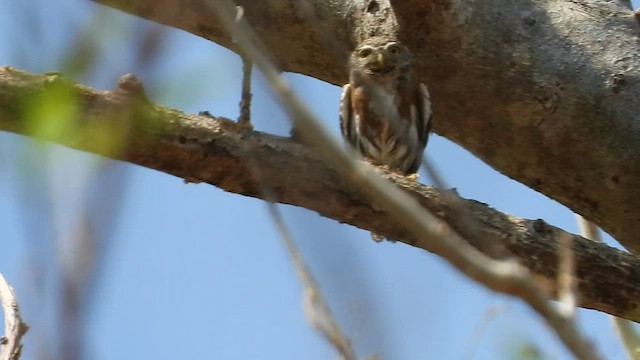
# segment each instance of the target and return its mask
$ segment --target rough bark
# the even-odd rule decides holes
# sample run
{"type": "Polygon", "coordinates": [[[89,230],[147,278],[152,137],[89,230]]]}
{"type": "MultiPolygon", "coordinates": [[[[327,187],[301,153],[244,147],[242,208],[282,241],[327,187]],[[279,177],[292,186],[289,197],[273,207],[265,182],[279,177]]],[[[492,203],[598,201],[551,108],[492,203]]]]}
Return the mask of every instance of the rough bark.
{"type": "MultiPolygon", "coordinates": [[[[397,35],[414,52],[418,77],[430,85],[435,108],[435,131],[468,149],[500,172],[537,190],[562,203],[601,227],[633,252],[640,252],[640,239],[636,235],[640,221],[640,162],[635,160],[640,144],[640,131],[636,125],[640,95],[638,25],[626,1],[578,0],[502,0],[480,1],[438,0],[392,0],[390,5],[385,1],[305,0],[312,11],[301,9],[299,0],[260,1],[239,1],[246,17],[259,34],[283,70],[301,73],[336,84],[346,83],[344,50],[362,38],[375,33],[396,31],[396,18],[400,25],[397,35]],[[328,37],[338,46],[327,45],[328,37]]],[[[216,19],[211,1],[94,0],[145,18],[185,30],[232,49],[234,44],[216,19]]]]}
{"type": "Polygon", "coordinates": [[[30,327],[23,322],[16,296],[12,287],[0,272],[0,305],[4,316],[4,336],[0,337],[0,360],[19,360],[22,353],[22,339],[30,327]]]}
{"type": "MultiPolygon", "coordinates": [[[[365,229],[414,246],[414,240],[401,223],[390,221],[388,215],[372,206],[369,201],[358,193],[357,179],[346,179],[325,164],[313,149],[289,139],[249,130],[227,119],[188,115],[150,103],[134,77],[122,77],[117,90],[101,91],[70,83],[58,76],[36,75],[5,67],[0,69],[0,130],[31,135],[27,103],[32,108],[53,97],[47,95],[63,92],[76,101],[75,116],[64,121],[65,131],[41,133],[41,137],[71,147],[140,165],[196,182],[205,182],[231,192],[263,199],[264,184],[269,184],[270,196],[282,203],[305,207],[327,217],[365,229]],[[118,140],[118,146],[113,146],[114,139],[118,140]]],[[[569,234],[540,220],[527,220],[504,214],[476,201],[463,200],[460,206],[448,207],[443,199],[446,195],[432,188],[392,174],[384,174],[388,179],[408,192],[435,215],[447,222],[480,249],[489,253],[513,256],[539,276],[552,294],[555,290],[557,266],[558,242],[559,236],[573,236],[577,266],[576,272],[580,305],[640,322],[639,300],[640,296],[640,259],[625,252],[569,234]]]]}

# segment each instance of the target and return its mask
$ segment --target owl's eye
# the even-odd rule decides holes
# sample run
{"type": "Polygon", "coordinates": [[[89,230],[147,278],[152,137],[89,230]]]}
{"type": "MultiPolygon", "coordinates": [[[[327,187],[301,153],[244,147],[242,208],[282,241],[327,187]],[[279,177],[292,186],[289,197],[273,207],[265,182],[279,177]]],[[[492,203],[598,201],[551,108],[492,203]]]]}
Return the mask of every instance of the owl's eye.
{"type": "Polygon", "coordinates": [[[389,45],[388,48],[389,53],[393,54],[394,55],[398,55],[401,51],[400,47],[398,45],[392,44],[393,45],[389,45]]]}
{"type": "Polygon", "coordinates": [[[366,47],[359,49],[357,53],[357,56],[361,58],[365,58],[369,56],[372,52],[372,49],[369,47],[366,47]]]}

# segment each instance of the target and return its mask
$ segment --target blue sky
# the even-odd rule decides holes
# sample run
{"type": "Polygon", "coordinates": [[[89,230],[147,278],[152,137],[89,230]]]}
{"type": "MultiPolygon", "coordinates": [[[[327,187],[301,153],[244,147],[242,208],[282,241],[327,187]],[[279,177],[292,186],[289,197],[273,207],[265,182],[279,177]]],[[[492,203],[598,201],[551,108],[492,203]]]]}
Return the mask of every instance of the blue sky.
{"type": "MultiPolygon", "coordinates": [[[[83,214],[96,232],[100,270],[91,283],[87,319],[83,332],[89,358],[99,360],[118,359],[335,359],[334,353],[304,320],[301,304],[301,288],[263,201],[224,192],[207,184],[188,184],[167,174],[0,132],[0,270],[14,285],[31,331],[25,340],[25,359],[35,359],[42,351],[57,352],[60,340],[58,267],[77,255],[74,232],[83,214]]],[[[534,313],[519,301],[489,292],[468,280],[435,255],[401,244],[372,242],[369,233],[319,216],[305,209],[281,205],[286,220],[333,309],[360,356],[378,353],[385,359],[518,359],[526,346],[540,349],[545,359],[571,359],[569,355],[534,313]]],[[[63,0],[59,2],[0,0],[0,63],[35,72],[63,70],[79,44],[85,38],[96,57],[85,73],[76,75],[78,81],[102,89],[113,88],[121,74],[133,72],[142,79],[153,101],[191,113],[207,109],[214,115],[236,118],[241,66],[237,55],[201,38],[79,0],[63,0]],[[142,63],[136,55],[146,33],[161,36],[157,58],[142,63]]],[[[427,151],[451,187],[456,187],[462,196],[482,201],[499,210],[524,218],[542,218],[569,231],[578,232],[574,216],[567,208],[497,173],[465,150],[434,133],[427,151]]],[[[302,75],[285,75],[337,137],[339,88],[302,75]]],[[[254,78],[253,123],[258,130],[286,135],[290,124],[258,74],[254,78]]],[[[602,354],[614,360],[625,356],[607,315],[592,311],[578,311],[581,328],[594,340],[602,354]]]]}

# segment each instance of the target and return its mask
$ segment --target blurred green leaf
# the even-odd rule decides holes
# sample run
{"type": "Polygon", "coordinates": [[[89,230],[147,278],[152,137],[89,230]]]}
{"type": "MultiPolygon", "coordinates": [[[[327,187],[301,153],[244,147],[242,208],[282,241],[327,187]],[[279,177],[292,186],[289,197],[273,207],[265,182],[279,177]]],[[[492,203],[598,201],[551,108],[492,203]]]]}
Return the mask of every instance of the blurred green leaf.
{"type": "Polygon", "coordinates": [[[75,125],[78,121],[79,111],[77,94],[70,83],[55,74],[45,86],[45,90],[25,97],[21,105],[21,111],[24,111],[25,126],[27,133],[38,139],[44,139],[60,141],[64,141],[75,135],[76,128],[75,125]]]}

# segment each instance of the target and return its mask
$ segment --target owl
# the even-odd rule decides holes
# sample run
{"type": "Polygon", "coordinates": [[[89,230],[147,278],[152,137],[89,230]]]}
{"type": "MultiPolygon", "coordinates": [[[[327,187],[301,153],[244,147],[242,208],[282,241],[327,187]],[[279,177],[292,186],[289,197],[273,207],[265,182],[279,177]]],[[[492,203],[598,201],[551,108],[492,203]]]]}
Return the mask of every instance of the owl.
{"type": "Polygon", "coordinates": [[[379,38],[369,38],[352,52],[350,59],[350,81],[343,88],[340,104],[340,121],[342,134],[347,143],[373,164],[387,167],[392,171],[405,175],[414,174],[420,166],[430,129],[432,112],[429,93],[426,86],[413,78],[412,69],[412,56],[408,49],[397,41],[379,38]]]}

